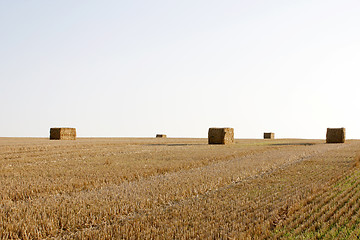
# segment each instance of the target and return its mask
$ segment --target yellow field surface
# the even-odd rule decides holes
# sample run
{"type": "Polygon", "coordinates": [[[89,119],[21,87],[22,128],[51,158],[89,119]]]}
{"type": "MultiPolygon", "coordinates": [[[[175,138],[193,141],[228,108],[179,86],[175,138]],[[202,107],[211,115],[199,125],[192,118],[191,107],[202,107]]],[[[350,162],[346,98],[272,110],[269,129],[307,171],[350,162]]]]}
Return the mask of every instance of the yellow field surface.
{"type": "Polygon", "coordinates": [[[206,139],[106,138],[80,138],[75,141],[60,141],[37,138],[0,138],[0,238],[32,239],[195,239],[222,238],[226,239],[267,238],[298,239],[317,238],[355,238],[359,236],[360,220],[360,168],[359,164],[360,140],[349,140],[344,144],[325,144],[324,140],[281,139],[277,140],[236,140],[234,145],[208,145],[206,139]]]}

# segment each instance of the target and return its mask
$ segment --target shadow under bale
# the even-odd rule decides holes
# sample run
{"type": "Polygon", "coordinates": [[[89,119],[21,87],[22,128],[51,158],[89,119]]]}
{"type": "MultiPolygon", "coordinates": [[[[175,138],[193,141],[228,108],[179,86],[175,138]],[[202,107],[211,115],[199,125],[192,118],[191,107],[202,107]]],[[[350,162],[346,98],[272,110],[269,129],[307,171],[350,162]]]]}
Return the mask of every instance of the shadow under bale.
{"type": "Polygon", "coordinates": [[[269,145],[276,146],[288,146],[292,145],[297,146],[306,146],[317,145],[314,143],[279,143],[275,144],[271,144],[269,145]]]}

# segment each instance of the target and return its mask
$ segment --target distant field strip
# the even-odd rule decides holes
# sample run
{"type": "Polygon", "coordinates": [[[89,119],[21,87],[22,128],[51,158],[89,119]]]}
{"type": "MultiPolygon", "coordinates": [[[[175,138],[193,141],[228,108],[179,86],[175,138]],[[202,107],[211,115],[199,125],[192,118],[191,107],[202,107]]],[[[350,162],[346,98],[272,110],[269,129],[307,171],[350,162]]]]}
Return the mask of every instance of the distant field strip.
{"type": "Polygon", "coordinates": [[[302,141],[274,142],[243,140],[231,146],[208,146],[204,140],[177,140],[173,139],[149,140],[101,140],[81,140],[74,143],[50,142],[40,140],[32,145],[28,143],[6,145],[0,141],[1,186],[0,217],[0,237],[5,238],[36,239],[50,238],[81,239],[132,238],[136,239],[191,238],[230,238],[241,239],[251,237],[263,238],[272,237],[316,236],[320,234],[333,234],[336,224],[344,223],[349,229],[341,228],[347,234],[357,234],[353,227],[358,225],[357,213],[359,208],[357,182],[360,177],[356,163],[360,147],[360,141],[353,141],[346,144],[321,144],[317,141],[307,142],[302,141]],[[329,228],[308,224],[312,220],[329,223],[329,228]],[[339,212],[333,211],[333,204],[338,204],[339,212]],[[339,223],[331,218],[336,215],[340,219],[339,223]]]}

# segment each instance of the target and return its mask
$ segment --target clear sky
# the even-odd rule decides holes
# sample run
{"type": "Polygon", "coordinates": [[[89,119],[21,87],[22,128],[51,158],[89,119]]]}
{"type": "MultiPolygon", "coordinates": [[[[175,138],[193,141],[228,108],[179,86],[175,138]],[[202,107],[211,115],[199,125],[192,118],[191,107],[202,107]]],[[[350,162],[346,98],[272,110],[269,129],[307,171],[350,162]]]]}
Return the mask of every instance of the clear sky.
{"type": "Polygon", "coordinates": [[[261,138],[264,131],[273,131],[278,138],[325,138],[326,127],[347,127],[347,138],[360,138],[360,105],[359,101],[360,73],[360,0],[299,0],[234,0],[220,1],[198,0],[161,1],[77,0],[50,1],[46,0],[0,0],[0,136],[48,136],[50,127],[75,126],[79,136],[154,137],[156,133],[164,133],[171,137],[207,137],[208,127],[235,127],[235,138],[261,138]]]}

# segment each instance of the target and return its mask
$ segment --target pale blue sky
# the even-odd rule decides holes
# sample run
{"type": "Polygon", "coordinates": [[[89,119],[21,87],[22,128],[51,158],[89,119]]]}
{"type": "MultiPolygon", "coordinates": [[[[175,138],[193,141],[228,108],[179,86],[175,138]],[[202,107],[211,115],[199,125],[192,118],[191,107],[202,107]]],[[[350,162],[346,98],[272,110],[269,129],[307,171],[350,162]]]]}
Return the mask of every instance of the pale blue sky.
{"type": "Polygon", "coordinates": [[[63,126],[76,127],[79,136],[153,137],[157,133],[164,133],[171,137],[207,137],[208,127],[235,127],[235,138],[261,138],[264,131],[273,131],[278,138],[325,138],[326,127],[347,127],[347,138],[360,138],[360,117],[358,96],[360,75],[360,1],[309,0],[299,1],[252,1],[187,1],[73,1],[34,1],[0,0],[0,101],[1,105],[0,136],[48,136],[50,127],[63,126]]]}

